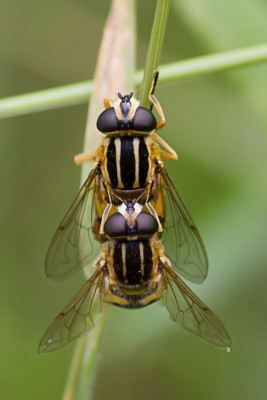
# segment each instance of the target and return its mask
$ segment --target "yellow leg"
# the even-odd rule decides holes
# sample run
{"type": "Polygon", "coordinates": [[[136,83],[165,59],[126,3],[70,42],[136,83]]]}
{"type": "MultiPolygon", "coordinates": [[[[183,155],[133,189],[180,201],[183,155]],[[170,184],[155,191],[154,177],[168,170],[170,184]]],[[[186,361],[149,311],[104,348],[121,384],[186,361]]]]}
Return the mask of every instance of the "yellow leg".
{"type": "Polygon", "coordinates": [[[162,225],[160,221],[157,213],[153,206],[152,207],[151,203],[146,203],[146,205],[148,208],[150,212],[154,217],[157,221],[158,225],[158,232],[162,232],[163,230],[162,225]]]}
{"type": "Polygon", "coordinates": [[[78,154],[74,156],[74,162],[78,165],[83,163],[84,162],[92,162],[96,160],[96,156],[95,151],[90,151],[92,152],[82,153],[78,154]]]}
{"type": "MultiPolygon", "coordinates": [[[[153,183],[153,179],[149,184],[147,188],[146,187],[147,193],[145,204],[148,209],[150,212],[154,217],[157,221],[158,225],[158,232],[162,232],[163,230],[162,225],[159,219],[158,215],[156,211],[149,201],[148,200],[150,196],[151,191],[153,183]]],[[[138,200],[137,198],[137,202],[140,198],[140,196],[138,200]]]]}
{"type": "Polygon", "coordinates": [[[178,156],[174,150],[157,134],[154,132],[153,131],[150,135],[150,137],[156,141],[163,147],[167,150],[168,153],[161,151],[160,154],[162,157],[174,160],[178,160],[178,156]]]}
{"type": "Polygon", "coordinates": [[[161,151],[160,153],[160,157],[163,158],[171,159],[172,160],[176,160],[178,159],[177,155],[175,156],[171,154],[161,151]]]}
{"type": "Polygon", "coordinates": [[[111,195],[106,184],[106,190],[108,197],[108,202],[102,215],[100,227],[99,233],[100,235],[104,235],[105,234],[104,229],[104,225],[108,217],[112,207],[111,195]]]}
{"type": "Polygon", "coordinates": [[[104,98],[104,104],[106,109],[110,108],[111,107],[110,102],[108,98],[104,98]]]}
{"type": "Polygon", "coordinates": [[[156,70],[154,72],[154,77],[150,91],[149,95],[149,99],[151,103],[151,109],[150,107],[151,111],[153,107],[154,106],[157,112],[160,117],[160,119],[157,123],[156,129],[160,129],[162,127],[166,124],[166,120],[161,106],[157,99],[154,95],[155,90],[158,78],[159,72],[160,71],[156,70]]]}
{"type": "Polygon", "coordinates": [[[99,257],[95,260],[93,266],[91,267],[95,270],[100,267],[104,267],[105,263],[105,258],[104,260],[102,255],[99,255],[101,256],[97,256],[99,257]]]}
{"type": "Polygon", "coordinates": [[[157,131],[159,129],[166,124],[166,122],[162,120],[159,120],[157,123],[156,127],[157,131]]]}
{"type": "Polygon", "coordinates": [[[109,215],[110,211],[112,207],[112,204],[110,203],[109,202],[106,206],[106,207],[102,215],[101,223],[99,233],[100,235],[104,235],[105,234],[104,229],[104,225],[109,215]]]}

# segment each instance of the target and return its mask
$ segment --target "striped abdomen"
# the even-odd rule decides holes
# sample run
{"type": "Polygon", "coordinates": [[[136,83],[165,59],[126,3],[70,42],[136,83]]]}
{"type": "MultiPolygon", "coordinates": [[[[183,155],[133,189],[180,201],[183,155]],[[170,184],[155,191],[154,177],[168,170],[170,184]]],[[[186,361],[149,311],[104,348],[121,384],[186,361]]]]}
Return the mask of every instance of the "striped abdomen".
{"type": "Polygon", "coordinates": [[[150,147],[151,139],[147,136],[143,137],[123,136],[122,137],[112,138],[107,137],[105,141],[105,158],[103,168],[103,172],[106,178],[112,187],[116,189],[122,189],[129,190],[139,188],[143,188],[150,177],[152,172],[150,154],[150,147]]]}

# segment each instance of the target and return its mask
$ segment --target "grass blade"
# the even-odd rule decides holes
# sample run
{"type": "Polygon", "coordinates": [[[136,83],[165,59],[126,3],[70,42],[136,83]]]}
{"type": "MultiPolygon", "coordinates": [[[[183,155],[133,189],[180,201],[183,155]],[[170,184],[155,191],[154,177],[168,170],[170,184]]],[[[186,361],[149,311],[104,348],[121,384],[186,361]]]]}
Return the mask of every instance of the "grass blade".
{"type": "Polygon", "coordinates": [[[148,97],[149,92],[151,85],[153,75],[153,71],[158,68],[160,55],[161,51],[166,28],[169,11],[170,4],[170,0],[158,0],[157,3],[154,20],[151,33],[149,45],[146,57],[146,61],[145,65],[142,85],[142,89],[140,95],[140,102],[143,107],[149,108],[150,105],[148,97]]]}
{"type": "MultiPolygon", "coordinates": [[[[267,44],[262,45],[255,46],[219,53],[213,54],[167,64],[159,66],[160,72],[160,77],[159,84],[194,77],[201,75],[247,67],[267,62],[267,44]]],[[[93,87],[93,81],[86,81],[60,87],[22,95],[5,98],[0,101],[0,118],[4,118],[62,107],[87,102],[89,97],[92,93],[93,87]]],[[[140,86],[142,82],[144,71],[142,70],[135,73],[133,82],[136,86],[140,86]]]]}

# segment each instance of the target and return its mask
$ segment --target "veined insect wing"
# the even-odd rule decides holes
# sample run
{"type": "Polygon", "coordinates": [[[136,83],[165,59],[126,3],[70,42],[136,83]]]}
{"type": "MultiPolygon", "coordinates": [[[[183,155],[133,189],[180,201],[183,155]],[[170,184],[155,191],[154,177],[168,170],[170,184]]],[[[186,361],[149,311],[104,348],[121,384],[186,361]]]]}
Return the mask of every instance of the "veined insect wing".
{"type": "Polygon", "coordinates": [[[172,270],[168,265],[164,264],[163,269],[163,273],[167,288],[167,290],[163,297],[163,304],[169,312],[171,320],[182,325],[183,328],[198,336],[202,339],[220,348],[230,351],[231,344],[229,336],[224,326],[211,310],[202,302],[172,270]]]}
{"type": "Polygon", "coordinates": [[[161,176],[161,184],[164,191],[165,207],[165,218],[163,232],[161,238],[163,244],[165,248],[165,252],[172,264],[174,269],[185,278],[195,283],[200,283],[204,281],[208,272],[208,260],[205,248],[199,233],[193,221],[187,211],[182,201],[174,187],[165,169],[160,166],[159,173],[161,176]]]}
{"type": "Polygon", "coordinates": [[[100,249],[100,245],[94,238],[93,226],[95,213],[95,189],[96,169],[92,170],[67,213],[60,224],[49,246],[46,256],[45,265],[45,269],[47,277],[54,280],[58,280],[67,277],[81,268],[84,267],[98,255],[100,249]]]}
{"type": "Polygon", "coordinates": [[[104,272],[101,266],[92,276],[78,293],[54,320],[43,335],[39,347],[39,353],[56,351],[57,349],[66,345],[84,333],[94,327],[94,321],[97,315],[102,311],[103,303],[99,294],[99,287],[104,277],[104,272]]]}

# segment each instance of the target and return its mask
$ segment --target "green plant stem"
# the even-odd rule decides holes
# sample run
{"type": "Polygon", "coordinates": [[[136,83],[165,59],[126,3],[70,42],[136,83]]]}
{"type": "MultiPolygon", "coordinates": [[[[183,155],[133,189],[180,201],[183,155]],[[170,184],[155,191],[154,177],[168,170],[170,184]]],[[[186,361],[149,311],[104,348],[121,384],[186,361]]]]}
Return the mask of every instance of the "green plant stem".
{"type": "Polygon", "coordinates": [[[153,75],[153,71],[158,68],[161,51],[166,28],[169,11],[170,4],[170,0],[158,0],[157,3],[153,25],[152,27],[149,45],[146,57],[146,61],[143,76],[142,89],[140,93],[140,102],[143,107],[149,108],[150,103],[148,97],[151,86],[152,79],[153,75]]]}
{"type": "Polygon", "coordinates": [[[76,346],[73,357],[65,389],[62,400],[88,399],[91,394],[96,372],[95,366],[97,365],[99,351],[99,347],[106,318],[107,309],[104,309],[95,322],[95,328],[86,335],[83,335],[79,340],[76,346]]]}
{"type": "Polygon", "coordinates": [[[82,103],[88,102],[90,96],[93,88],[93,81],[84,81],[86,82],[81,82],[58,87],[48,89],[11,97],[4,98],[0,100],[0,118],[10,117],[41,111],[82,103]]]}
{"type": "MultiPolygon", "coordinates": [[[[186,60],[166,64],[159,66],[160,74],[159,84],[194,77],[201,75],[230,70],[251,66],[255,64],[263,63],[267,61],[267,45],[265,44],[226,52],[208,55],[186,60]]],[[[55,88],[22,95],[5,98],[0,101],[0,118],[4,118],[46,110],[87,102],[92,92],[93,85],[93,81],[86,81],[55,88]]],[[[141,85],[144,71],[136,71],[134,78],[135,87],[141,85]]]]}
{"type": "MultiPolygon", "coordinates": [[[[83,349],[81,370],[78,369],[79,373],[79,384],[76,385],[77,389],[75,399],[80,400],[88,400],[92,397],[93,389],[96,373],[96,367],[98,363],[99,349],[101,339],[104,328],[107,313],[107,309],[104,309],[95,322],[95,328],[82,338],[84,344],[83,349]]],[[[63,398],[63,400],[69,400],[64,398],[63,398]]]]}
{"type": "Polygon", "coordinates": [[[85,351],[87,340],[87,336],[83,335],[79,340],[75,348],[74,354],[72,360],[66,384],[64,393],[62,399],[63,400],[71,400],[75,398],[76,387],[77,388],[81,373],[83,356],[85,351]]]}

